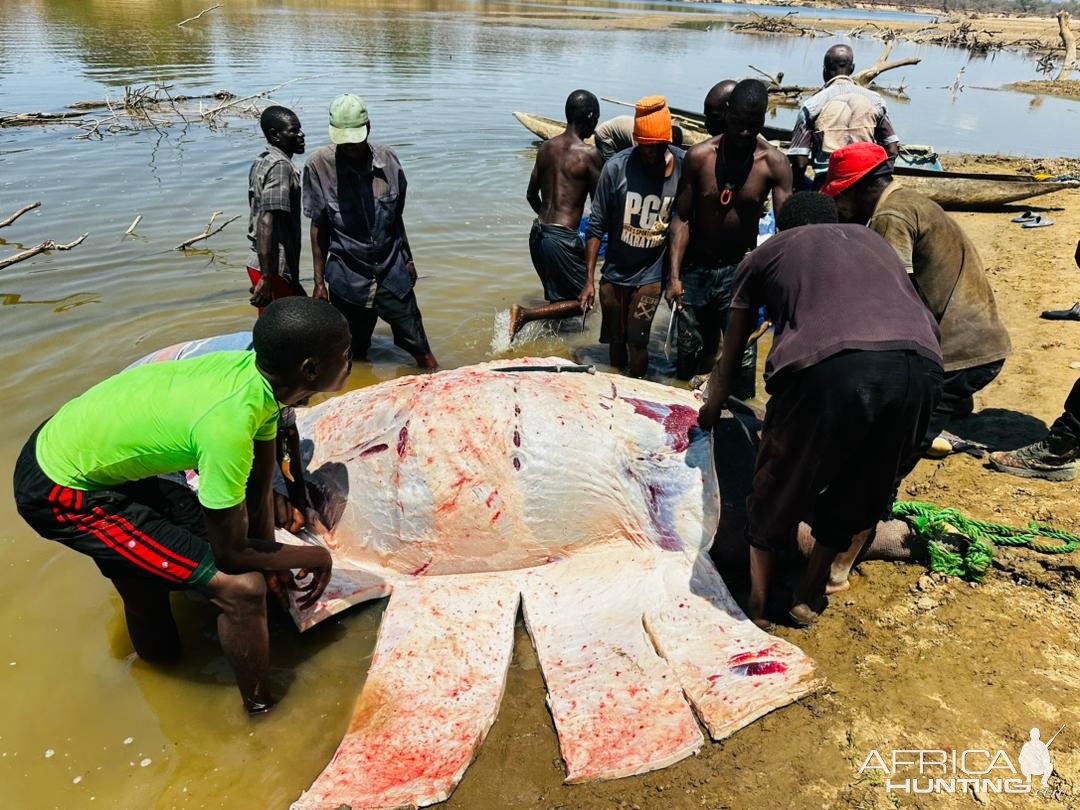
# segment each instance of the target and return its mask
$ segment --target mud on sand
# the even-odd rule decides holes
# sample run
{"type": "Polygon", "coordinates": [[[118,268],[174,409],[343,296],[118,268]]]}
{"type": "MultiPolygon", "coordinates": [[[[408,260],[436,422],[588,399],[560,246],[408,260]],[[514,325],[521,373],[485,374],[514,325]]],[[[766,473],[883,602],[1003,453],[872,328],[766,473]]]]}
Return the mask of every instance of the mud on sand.
{"type": "MultiPolygon", "coordinates": [[[[1022,550],[998,550],[992,572],[980,586],[928,576],[922,567],[880,562],[862,564],[848,592],[836,596],[816,629],[778,631],[813,655],[828,683],[824,692],[773,713],[720,743],[706,743],[699,755],[655,773],[609,782],[566,787],[553,726],[544,704],[544,688],[531,645],[520,627],[506,695],[496,724],[448,806],[454,808],[536,807],[553,808],[927,808],[1016,807],[1023,803],[1059,809],[1080,807],[1080,646],[1076,640],[1080,609],[1080,554],[1053,558],[1022,550]],[[1030,727],[1040,728],[1046,741],[1062,724],[1066,726],[1051,748],[1056,772],[1049,783],[1055,798],[886,794],[882,778],[859,770],[872,748],[888,757],[893,749],[1003,749],[1015,764],[1030,727]]],[[[1069,367],[1080,360],[1080,323],[1040,321],[1041,310],[1067,307],[1080,298],[1080,273],[1072,259],[1080,229],[1080,192],[1063,192],[1031,201],[1057,222],[1050,228],[1026,230],[1008,221],[1027,205],[995,213],[955,214],[980,249],[1015,348],[1000,378],[976,398],[976,414],[954,426],[955,432],[1006,449],[1036,440],[1055,417],[1080,370],[1069,367]]],[[[900,496],[958,507],[971,516],[1015,525],[1038,519],[1080,532],[1080,484],[1030,481],[991,472],[974,458],[962,456],[922,462],[906,483],[900,496]]],[[[952,158],[945,161],[949,168],[992,171],[1030,170],[1030,161],[952,158]]]]}

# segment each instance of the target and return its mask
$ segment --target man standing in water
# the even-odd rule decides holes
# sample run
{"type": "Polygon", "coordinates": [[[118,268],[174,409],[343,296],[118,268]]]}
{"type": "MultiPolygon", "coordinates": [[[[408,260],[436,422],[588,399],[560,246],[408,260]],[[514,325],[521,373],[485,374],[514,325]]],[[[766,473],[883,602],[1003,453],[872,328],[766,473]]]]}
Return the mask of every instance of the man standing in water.
{"type": "Polygon", "coordinates": [[[221,646],[233,669],[247,712],[260,714],[275,704],[266,680],[269,664],[265,574],[283,576],[296,588],[289,571],[302,568],[312,576],[298,604],[315,605],[330,579],[332,559],[322,546],[288,546],[275,542],[272,485],[279,414],[283,407],[304,404],[313,394],[341,390],[350,370],[350,337],[345,320],[327,303],[304,297],[289,297],[272,303],[254,325],[254,352],[220,352],[186,360],[137,366],[103,381],[64,406],[30,436],[14,468],[14,496],[20,514],[37,533],[91,557],[122,597],[129,634],[137,655],[147,660],[170,660],[180,653],[180,641],[168,598],[171,590],[195,589],[206,595],[221,611],[217,627],[221,646]],[[198,495],[182,485],[159,476],[197,468],[201,477],[198,495]]]}
{"type": "MultiPolygon", "coordinates": [[[[790,167],[783,153],[759,137],[768,105],[768,93],[763,83],[749,78],[735,85],[726,99],[724,82],[713,88],[705,100],[706,121],[723,129],[714,138],[690,148],[685,157],[671,228],[671,262],[667,296],[678,311],[677,374],[681,379],[708,372],[715,362],[721,336],[729,322],[732,285],[738,263],[756,246],[759,222],[766,200],[771,192],[774,211],[779,211],[791,193],[792,181],[790,167]]],[[[746,398],[755,394],[756,352],[751,348],[745,355],[735,395],[746,398]]]]}
{"type": "Polygon", "coordinates": [[[534,320],[571,317],[582,313],[579,299],[586,279],[585,249],[578,232],[586,198],[594,191],[604,163],[597,148],[583,142],[594,132],[599,115],[599,102],[593,94],[584,90],[576,90],[567,98],[565,109],[567,124],[565,132],[543,143],[539,148],[527,192],[527,200],[536,214],[529,239],[530,252],[534,267],[542,283],[548,305],[526,309],[515,304],[511,307],[509,330],[511,339],[524,324],[534,320]]]}
{"type": "Polygon", "coordinates": [[[298,118],[293,111],[281,106],[271,106],[262,111],[260,125],[267,142],[267,147],[254,162],[249,173],[249,221],[248,236],[252,250],[247,267],[249,278],[252,284],[250,303],[261,310],[276,298],[306,294],[299,281],[299,268],[301,229],[301,190],[299,174],[292,163],[292,155],[304,153],[305,138],[298,118]]]}
{"type": "Polygon", "coordinates": [[[824,183],[830,155],[839,148],[853,143],[874,142],[882,146],[893,160],[899,153],[899,140],[893,128],[881,95],[857,84],[852,77],[855,67],[853,51],[846,45],[835,45],[826,52],[823,63],[824,87],[804,104],[799,113],[788,152],[798,188],[804,186],[806,167],[812,163],[814,172],[814,187],[818,188],[824,183]]]}
{"type": "Polygon", "coordinates": [[[637,146],[616,155],[604,165],[594,198],[587,233],[586,257],[587,279],[579,300],[583,311],[592,307],[595,296],[595,270],[602,237],[607,233],[608,244],[600,289],[602,315],[601,342],[609,345],[611,365],[636,377],[644,377],[648,369],[648,343],[651,326],[661,295],[661,283],[666,257],[667,233],[684,152],[672,145],[671,113],[663,96],[642,98],[636,105],[634,135],[637,146]]]}
{"type": "Polygon", "coordinates": [[[390,324],[395,344],[409,353],[421,368],[433,370],[439,365],[429,346],[414,290],[417,274],[403,219],[407,183],[401,164],[392,149],[369,141],[370,120],[364,99],[345,93],[331,102],[329,134],[333,145],[318,149],[306,162],[303,174],[304,212],[311,220],[311,240],[315,281],[313,296],[330,301],[348,320],[352,335],[354,358],[366,359],[374,328],[379,317],[390,324]]]}

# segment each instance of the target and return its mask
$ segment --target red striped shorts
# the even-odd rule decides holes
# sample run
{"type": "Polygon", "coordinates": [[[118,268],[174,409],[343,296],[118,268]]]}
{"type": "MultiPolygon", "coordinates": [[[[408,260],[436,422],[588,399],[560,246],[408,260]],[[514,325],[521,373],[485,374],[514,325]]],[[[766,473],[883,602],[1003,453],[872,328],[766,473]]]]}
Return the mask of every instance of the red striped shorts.
{"type": "Polygon", "coordinates": [[[82,490],[61,486],[50,479],[39,466],[36,455],[37,430],[25,445],[16,464],[14,475],[14,496],[19,513],[40,536],[62,543],[92,558],[104,575],[110,578],[148,578],[171,589],[199,588],[205,586],[217,571],[207,536],[201,507],[194,493],[179,483],[156,477],[123,484],[107,490],[82,490]]]}

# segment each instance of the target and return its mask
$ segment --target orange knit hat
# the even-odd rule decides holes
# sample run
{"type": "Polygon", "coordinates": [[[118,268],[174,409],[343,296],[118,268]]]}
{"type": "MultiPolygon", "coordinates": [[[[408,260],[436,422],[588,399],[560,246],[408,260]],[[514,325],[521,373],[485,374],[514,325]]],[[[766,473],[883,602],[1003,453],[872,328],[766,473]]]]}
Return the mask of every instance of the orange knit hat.
{"type": "Polygon", "coordinates": [[[672,118],[664,96],[653,96],[640,99],[636,104],[633,136],[636,143],[642,145],[665,144],[672,143],[672,118]]]}

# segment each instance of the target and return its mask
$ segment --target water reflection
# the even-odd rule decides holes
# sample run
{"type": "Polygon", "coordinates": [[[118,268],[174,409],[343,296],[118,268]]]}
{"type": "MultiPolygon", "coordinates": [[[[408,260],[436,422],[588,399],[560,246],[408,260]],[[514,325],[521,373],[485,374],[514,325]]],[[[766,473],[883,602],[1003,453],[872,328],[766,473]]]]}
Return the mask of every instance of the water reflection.
{"type": "Polygon", "coordinates": [[[52,306],[54,312],[61,313],[86,304],[100,303],[101,299],[100,293],[75,293],[61,298],[37,300],[26,299],[19,293],[0,293],[0,306],[39,305],[52,306]]]}

